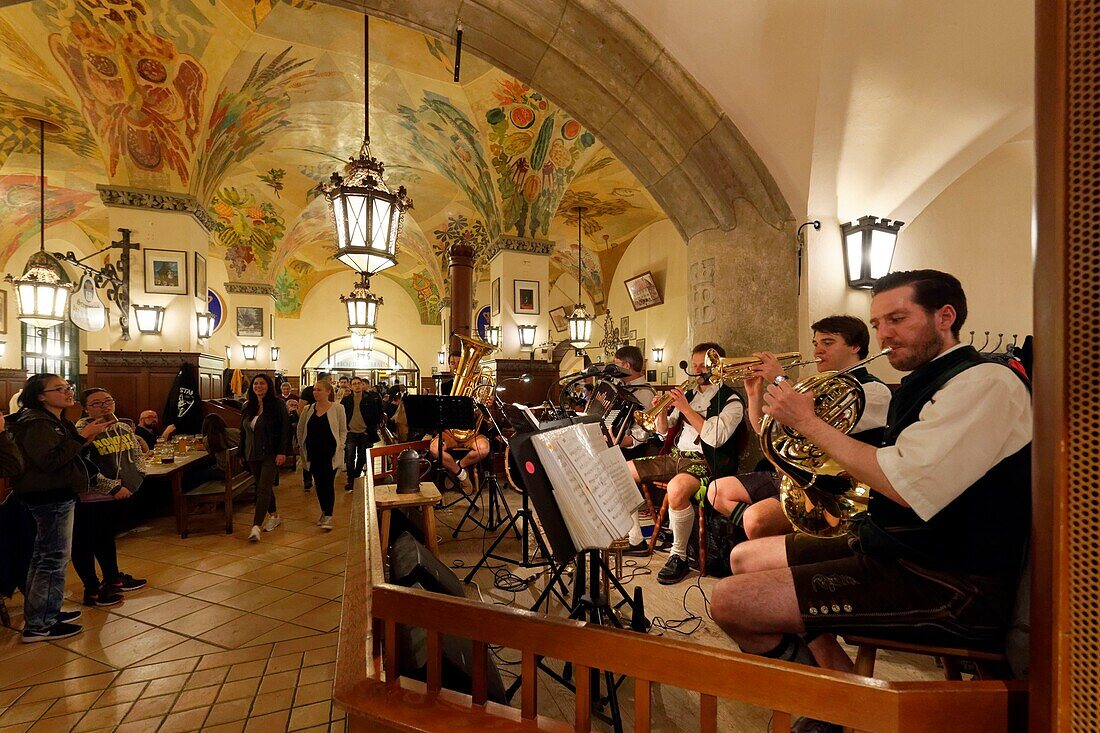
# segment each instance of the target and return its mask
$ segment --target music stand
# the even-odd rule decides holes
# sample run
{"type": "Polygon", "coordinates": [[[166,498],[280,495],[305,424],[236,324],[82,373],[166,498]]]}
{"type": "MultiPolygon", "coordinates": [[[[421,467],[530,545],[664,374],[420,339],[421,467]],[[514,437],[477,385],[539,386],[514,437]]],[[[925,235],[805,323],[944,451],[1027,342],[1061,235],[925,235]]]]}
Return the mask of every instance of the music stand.
{"type": "MultiPolygon", "coordinates": [[[[469,506],[452,532],[452,538],[457,538],[467,520],[489,532],[494,531],[508,520],[508,525],[513,525],[513,516],[491,466],[494,449],[494,442],[491,435],[488,440],[489,452],[481,461],[489,461],[490,470],[481,472],[482,480],[479,482],[477,492],[471,497],[469,506]],[[479,508],[481,496],[488,491],[488,505],[484,523],[470,515],[479,508]]],[[[491,426],[497,437],[506,442],[491,412],[483,404],[476,404],[476,408],[484,413],[484,418],[491,426]]],[[[519,532],[512,527],[513,532],[519,540],[519,532]]]]}
{"type": "Polygon", "coordinates": [[[417,429],[426,432],[436,431],[437,448],[436,467],[436,482],[442,492],[446,470],[442,460],[443,446],[442,432],[446,429],[473,429],[476,424],[476,414],[472,397],[466,396],[432,395],[409,395],[403,398],[409,430],[417,429]]]}

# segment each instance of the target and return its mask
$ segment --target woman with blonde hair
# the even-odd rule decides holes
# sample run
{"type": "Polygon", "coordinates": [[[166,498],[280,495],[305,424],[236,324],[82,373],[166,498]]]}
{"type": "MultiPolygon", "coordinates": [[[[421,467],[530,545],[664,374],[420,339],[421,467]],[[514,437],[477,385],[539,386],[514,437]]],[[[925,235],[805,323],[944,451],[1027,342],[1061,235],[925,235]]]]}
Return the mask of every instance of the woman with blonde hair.
{"type": "Polygon", "coordinates": [[[335,391],[330,381],[318,380],[313,387],[314,403],[308,404],[302,412],[297,427],[297,438],[304,467],[310,472],[316,487],[316,495],[320,506],[321,514],[317,522],[318,526],[327,531],[333,529],[334,487],[335,474],[342,463],[347,432],[347,422],[343,406],[335,400],[335,391]]]}

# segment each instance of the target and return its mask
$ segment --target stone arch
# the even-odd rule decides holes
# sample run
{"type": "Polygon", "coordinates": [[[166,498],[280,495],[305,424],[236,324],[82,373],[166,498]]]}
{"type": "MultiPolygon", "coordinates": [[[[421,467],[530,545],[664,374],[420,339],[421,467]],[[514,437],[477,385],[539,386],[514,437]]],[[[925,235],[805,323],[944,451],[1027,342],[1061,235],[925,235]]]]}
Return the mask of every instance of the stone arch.
{"type": "Polygon", "coordinates": [[[588,127],[640,179],[687,241],[704,230],[730,231],[737,226],[734,203],[741,200],[752,206],[763,220],[778,230],[791,218],[790,208],[768,170],[731,120],[705,91],[642,26],[616,4],[603,0],[564,0],[536,4],[525,0],[498,0],[492,4],[450,0],[421,0],[415,3],[401,3],[390,0],[319,0],[326,3],[375,15],[442,39],[453,39],[459,18],[464,25],[463,51],[473,53],[542,92],[588,127]]]}

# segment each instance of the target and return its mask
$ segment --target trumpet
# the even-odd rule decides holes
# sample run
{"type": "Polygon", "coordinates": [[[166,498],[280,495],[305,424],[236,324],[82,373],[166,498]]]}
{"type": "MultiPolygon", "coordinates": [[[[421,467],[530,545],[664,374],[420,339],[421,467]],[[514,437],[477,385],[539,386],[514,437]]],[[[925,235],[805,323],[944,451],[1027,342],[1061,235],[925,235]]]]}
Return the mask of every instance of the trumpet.
{"type": "MultiPolygon", "coordinates": [[[[762,362],[758,357],[720,357],[716,350],[711,349],[706,352],[705,362],[706,372],[710,377],[712,381],[729,384],[733,382],[740,381],[753,376],[753,367],[759,366],[762,362]]],[[[775,355],[784,371],[806,365],[818,363],[819,359],[801,360],[800,352],[786,352],[775,355]]]]}
{"type": "MultiPolygon", "coordinates": [[[[658,417],[666,412],[673,400],[672,391],[670,390],[662,395],[650,408],[643,411],[639,411],[634,414],[634,421],[644,429],[649,432],[656,432],[656,422],[658,417]]],[[[677,388],[683,391],[695,384],[698,375],[694,375],[683,383],[677,388]]]]}

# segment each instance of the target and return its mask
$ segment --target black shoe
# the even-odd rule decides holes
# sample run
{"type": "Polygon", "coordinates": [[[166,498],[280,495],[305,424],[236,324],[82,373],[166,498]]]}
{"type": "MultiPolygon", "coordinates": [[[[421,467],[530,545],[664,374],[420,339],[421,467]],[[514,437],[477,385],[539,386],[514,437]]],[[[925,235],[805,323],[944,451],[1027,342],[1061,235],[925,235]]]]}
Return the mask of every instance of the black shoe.
{"type": "Polygon", "coordinates": [[[28,643],[43,641],[49,641],[67,638],[77,635],[83,631],[82,626],[59,621],[49,628],[42,631],[33,631],[25,629],[22,633],[22,643],[28,643]]]}
{"type": "Polygon", "coordinates": [[[79,610],[75,610],[73,611],[60,611],[58,614],[58,621],[66,623],[70,623],[79,618],[83,613],[79,610]]]}
{"type": "Polygon", "coordinates": [[[658,573],[658,583],[665,585],[669,585],[677,583],[684,579],[691,571],[691,569],[686,560],[676,555],[671,555],[665,565],[658,573]]]}
{"type": "Polygon", "coordinates": [[[623,551],[623,555],[634,557],[648,557],[650,554],[648,541],[643,538],[639,543],[630,545],[623,551]]]}
{"type": "Polygon", "coordinates": [[[125,573],[120,573],[118,577],[109,583],[104,584],[116,591],[127,592],[141,589],[147,585],[147,580],[137,578],[125,573]]]}
{"type": "Polygon", "coordinates": [[[842,733],[843,727],[838,725],[806,717],[799,717],[794,719],[790,729],[791,733],[842,733]]]}
{"type": "Polygon", "coordinates": [[[110,607],[120,604],[123,600],[122,595],[108,586],[102,586],[98,589],[94,590],[85,590],[83,600],[84,605],[98,607],[110,607]]]}
{"type": "Polygon", "coordinates": [[[306,492],[310,492],[312,489],[312,484],[310,483],[304,483],[303,486],[303,491],[306,492]]]}

